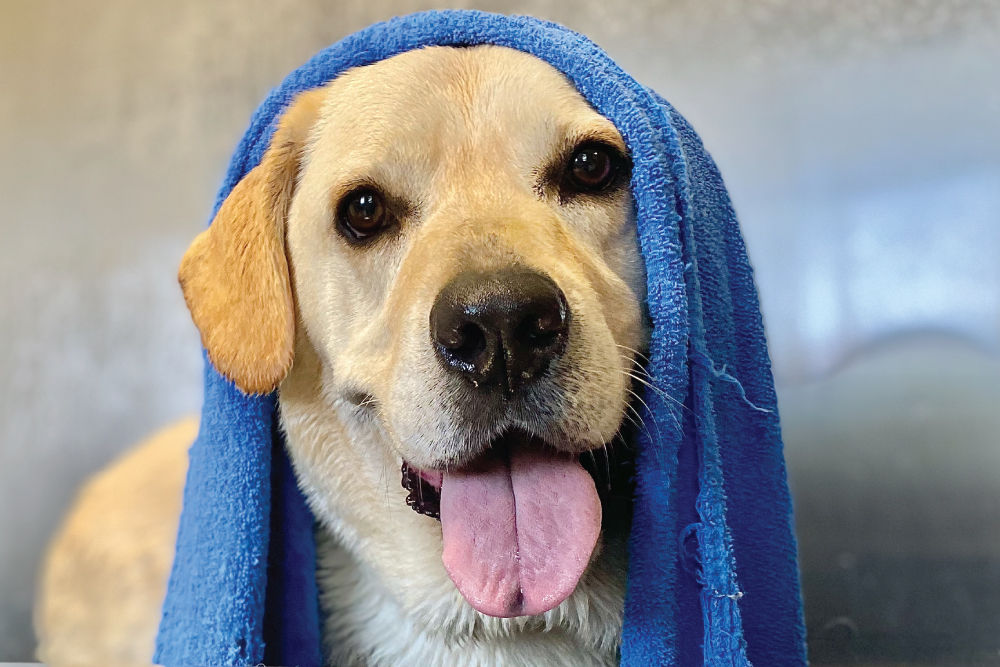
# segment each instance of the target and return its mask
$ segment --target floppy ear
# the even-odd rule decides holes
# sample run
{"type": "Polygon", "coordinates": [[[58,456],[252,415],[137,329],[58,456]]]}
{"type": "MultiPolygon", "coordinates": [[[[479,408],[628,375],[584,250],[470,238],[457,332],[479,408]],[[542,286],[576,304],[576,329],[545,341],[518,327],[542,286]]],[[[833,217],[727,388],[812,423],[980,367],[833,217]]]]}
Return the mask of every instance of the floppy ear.
{"type": "Polygon", "coordinates": [[[262,160],[233,189],[220,208],[211,225],[196,238],[183,257],[178,276],[191,315],[201,334],[202,343],[216,369],[247,394],[269,393],[276,388],[291,367],[294,347],[295,313],[285,249],[285,221],[301,160],[305,141],[319,111],[323,95],[322,88],[302,93],[285,112],[262,160]]]}

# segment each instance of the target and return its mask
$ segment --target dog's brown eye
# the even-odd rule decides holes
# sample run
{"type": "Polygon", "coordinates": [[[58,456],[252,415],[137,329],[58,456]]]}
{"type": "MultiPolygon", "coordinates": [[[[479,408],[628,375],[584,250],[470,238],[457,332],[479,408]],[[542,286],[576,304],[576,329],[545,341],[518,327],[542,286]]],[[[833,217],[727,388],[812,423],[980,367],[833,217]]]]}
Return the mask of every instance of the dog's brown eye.
{"type": "Polygon", "coordinates": [[[568,165],[568,173],[571,183],[580,190],[593,192],[605,188],[613,179],[615,175],[615,160],[610,150],[602,145],[588,145],[577,149],[573,154],[568,165]]]}
{"type": "Polygon", "coordinates": [[[382,195],[374,189],[366,187],[357,189],[349,193],[341,202],[338,218],[340,224],[350,236],[358,240],[365,239],[377,233],[387,224],[388,218],[385,204],[382,195]]]}

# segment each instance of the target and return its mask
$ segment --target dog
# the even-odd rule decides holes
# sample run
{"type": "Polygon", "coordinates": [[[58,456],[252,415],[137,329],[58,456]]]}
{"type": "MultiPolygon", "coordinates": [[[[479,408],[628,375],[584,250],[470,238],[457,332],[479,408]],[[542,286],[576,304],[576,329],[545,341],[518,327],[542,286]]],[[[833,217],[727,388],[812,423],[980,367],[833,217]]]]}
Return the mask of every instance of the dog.
{"type": "MultiPolygon", "coordinates": [[[[613,124],[595,111],[560,72],[533,56],[500,46],[425,47],[345,72],[326,85],[300,94],[285,111],[261,162],[239,182],[183,258],[178,279],[213,366],[248,394],[278,391],[281,425],[300,488],[318,521],[318,570],[326,660],[334,665],[617,665],[624,604],[628,485],[599,462],[628,423],[633,379],[647,341],[644,270],[636,239],[628,149],[613,124]]],[[[36,613],[40,658],[52,664],[149,664],[176,535],[187,456],[197,425],[189,420],[152,439],[89,483],[49,548],[36,613]]]]}

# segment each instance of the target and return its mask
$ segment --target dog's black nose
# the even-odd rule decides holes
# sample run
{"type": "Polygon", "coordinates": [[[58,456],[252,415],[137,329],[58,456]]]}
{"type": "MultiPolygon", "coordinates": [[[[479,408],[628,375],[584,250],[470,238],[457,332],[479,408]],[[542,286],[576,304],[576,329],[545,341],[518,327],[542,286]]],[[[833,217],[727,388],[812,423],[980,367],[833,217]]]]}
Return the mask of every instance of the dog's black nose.
{"type": "Polygon", "coordinates": [[[462,273],[445,286],[438,296],[430,313],[430,334],[439,357],[446,366],[471,380],[478,387],[502,387],[509,396],[543,372],[565,350],[570,313],[564,294],[551,279],[528,269],[511,269],[492,273],[462,273]]]}

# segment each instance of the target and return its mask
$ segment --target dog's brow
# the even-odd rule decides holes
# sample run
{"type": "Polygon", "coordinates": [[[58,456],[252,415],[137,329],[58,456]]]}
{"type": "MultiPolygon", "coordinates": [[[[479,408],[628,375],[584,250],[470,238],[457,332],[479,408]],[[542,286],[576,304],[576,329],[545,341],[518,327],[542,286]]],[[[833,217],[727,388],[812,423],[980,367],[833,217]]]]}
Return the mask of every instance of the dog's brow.
{"type": "Polygon", "coordinates": [[[624,155],[628,155],[628,149],[618,131],[609,122],[606,124],[597,124],[577,129],[569,133],[567,137],[567,143],[570,148],[587,142],[604,143],[616,148],[624,155]]]}

